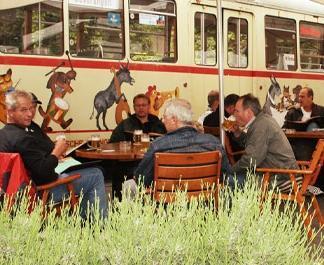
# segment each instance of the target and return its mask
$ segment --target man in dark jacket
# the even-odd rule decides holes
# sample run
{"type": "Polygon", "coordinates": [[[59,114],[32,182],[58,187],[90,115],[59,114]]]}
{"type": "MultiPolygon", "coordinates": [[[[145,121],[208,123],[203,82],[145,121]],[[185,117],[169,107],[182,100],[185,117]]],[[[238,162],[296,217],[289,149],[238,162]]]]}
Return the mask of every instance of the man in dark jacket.
{"type": "MultiPolygon", "coordinates": [[[[84,194],[80,206],[80,213],[83,218],[87,217],[88,204],[92,210],[98,197],[99,202],[98,206],[102,217],[107,217],[107,201],[104,186],[104,182],[102,172],[96,168],[85,168],[58,175],[55,171],[61,157],[63,157],[67,149],[67,145],[65,139],[58,139],[55,144],[47,137],[43,137],[37,134],[37,137],[29,131],[32,120],[35,114],[35,107],[32,101],[32,96],[26,91],[17,90],[6,95],[7,123],[0,131],[0,152],[19,153],[21,156],[26,168],[30,173],[31,178],[36,185],[40,185],[49,183],[65,176],[79,173],[82,177],[72,182],[77,194],[84,194]]],[[[63,197],[70,195],[65,186],[60,185],[50,190],[52,198],[54,202],[61,201],[63,197]]]]}
{"type": "Polygon", "coordinates": [[[109,141],[111,142],[130,141],[132,140],[134,130],[141,130],[145,133],[155,133],[162,134],[167,133],[164,124],[160,121],[158,117],[149,113],[150,103],[150,99],[144,94],[139,94],[134,97],[133,101],[134,111],[136,112],[126,119],[121,122],[113,131],[109,141]]]}
{"type": "MultiPolygon", "coordinates": [[[[305,87],[300,90],[299,97],[299,99],[300,107],[294,107],[288,111],[288,112],[285,117],[285,122],[283,126],[283,128],[289,128],[289,121],[306,121],[314,117],[320,116],[324,117],[324,107],[318,105],[313,102],[314,94],[312,89],[307,87],[305,87]]],[[[314,126],[321,127],[324,125],[324,124],[318,124],[316,120],[314,120],[315,124],[310,123],[308,126],[307,130],[311,130],[314,126]]]]}
{"type": "MultiPolygon", "coordinates": [[[[134,111],[136,112],[126,119],[121,122],[113,131],[109,141],[112,142],[129,141],[133,141],[133,134],[134,130],[141,130],[145,133],[150,133],[163,134],[167,132],[164,125],[156,115],[149,114],[150,103],[150,99],[144,94],[139,94],[134,97],[133,101],[134,111]]],[[[139,161],[115,161],[111,162],[105,161],[104,166],[106,170],[110,175],[112,179],[112,188],[113,196],[121,200],[121,195],[122,183],[125,179],[125,177],[132,178],[134,174],[134,169],[138,166],[139,161]]]]}

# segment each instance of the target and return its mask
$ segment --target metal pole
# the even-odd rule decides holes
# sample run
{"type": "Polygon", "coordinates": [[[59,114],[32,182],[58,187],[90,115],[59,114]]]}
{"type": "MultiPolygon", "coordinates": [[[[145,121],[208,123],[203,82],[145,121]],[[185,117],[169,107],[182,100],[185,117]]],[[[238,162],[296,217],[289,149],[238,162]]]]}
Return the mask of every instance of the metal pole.
{"type": "Polygon", "coordinates": [[[222,2],[221,0],[217,0],[217,44],[218,50],[217,48],[218,66],[219,88],[219,112],[220,118],[219,116],[220,126],[220,140],[224,147],[225,141],[225,133],[221,125],[224,121],[224,71],[223,60],[224,56],[223,43],[223,30],[222,23],[223,25],[222,8],[222,2]]]}

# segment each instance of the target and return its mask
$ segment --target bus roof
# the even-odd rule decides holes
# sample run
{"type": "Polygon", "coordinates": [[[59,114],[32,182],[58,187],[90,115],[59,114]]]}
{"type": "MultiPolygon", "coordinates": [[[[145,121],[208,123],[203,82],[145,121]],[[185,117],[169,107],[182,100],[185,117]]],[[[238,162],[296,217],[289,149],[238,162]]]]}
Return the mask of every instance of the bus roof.
{"type": "Polygon", "coordinates": [[[250,4],[255,5],[284,10],[297,12],[299,13],[319,16],[324,17],[324,0],[270,0],[229,0],[231,1],[250,4]]]}

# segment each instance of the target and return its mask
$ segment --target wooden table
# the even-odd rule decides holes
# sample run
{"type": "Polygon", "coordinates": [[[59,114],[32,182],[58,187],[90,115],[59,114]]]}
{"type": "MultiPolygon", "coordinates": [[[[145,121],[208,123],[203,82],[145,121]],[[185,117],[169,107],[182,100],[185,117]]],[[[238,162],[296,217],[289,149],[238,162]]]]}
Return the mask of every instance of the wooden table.
{"type": "Polygon", "coordinates": [[[141,144],[137,145],[131,144],[131,146],[129,150],[121,150],[120,147],[119,143],[109,143],[107,144],[103,144],[100,146],[100,150],[94,150],[82,149],[76,150],[76,156],[79,157],[91,159],[114,160],[128,161],[131,160],[138,160],[142,159],[146,151],[145,147],[141,144]]]}
{"type": "Polygon", "coordinates": [[[324,139],[324,131],[312,131],[308,132],[304,131],[297,131],[293,132],[287,131],[289,132],[285,132],[287,138],[296,138],[313,139],[324,139]]]}

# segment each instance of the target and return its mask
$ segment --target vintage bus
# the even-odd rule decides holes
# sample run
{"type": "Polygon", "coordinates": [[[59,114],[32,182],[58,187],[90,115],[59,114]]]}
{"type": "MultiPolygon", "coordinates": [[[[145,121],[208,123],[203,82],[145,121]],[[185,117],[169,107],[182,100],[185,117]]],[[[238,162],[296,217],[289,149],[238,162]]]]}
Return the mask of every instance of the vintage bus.
{"type": "MultiPolygon", "coordinates": [[[[42,102],[35,119],[45,130],[52,133],[63,131],[69,132],[71,139],[82,139],[97,131],[104,137],[132,110],[132,98],[139,93],[145,93],[151,97],[151,112],[161,116],[165,101],[175,97],[186,98],[191,102],[196,119],[206,108],[208,91],[218,88],[219,62],[217,48],[217,1],[204,0],[0,0],[0,119],[2,126],[5,121],[4,94],[14,89],[23,89],[33,92],[42,102]]],[[[224,94],[235,93],[240,95],[251,92],[259,97],[262,104],[271,105],[273,114],[278,120],[283,119],[287,106],[280,105],[284,95],[293,102],[300,86],[311,86],[315,93],[315,103],[324,104],[324,5],[308,0],[236,0],[222,0],[221,4],[222,12],[223,48],[221,52],[224,63],[224,94]]]]}

